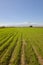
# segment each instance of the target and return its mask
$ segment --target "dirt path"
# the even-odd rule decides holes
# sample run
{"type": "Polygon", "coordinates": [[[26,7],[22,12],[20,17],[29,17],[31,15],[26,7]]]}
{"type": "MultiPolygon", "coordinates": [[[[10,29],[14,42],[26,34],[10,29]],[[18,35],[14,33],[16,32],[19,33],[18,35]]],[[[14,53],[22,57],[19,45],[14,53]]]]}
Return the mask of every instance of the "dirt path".
{"type": "Polygon", "coordinates": [[[35,47],[35,46],[32,45],[34,51],[38,59],[39,64],[42,65],[43,65],[43,59],[37,51],[35,47]]]}
{"type": "Polygon", "coordinates": [[[21,56],[21,65],[26,65],[25,62],[25,55],[24,48],[26,43],[25,42],[23,38],[22,45],[21,56]]]}

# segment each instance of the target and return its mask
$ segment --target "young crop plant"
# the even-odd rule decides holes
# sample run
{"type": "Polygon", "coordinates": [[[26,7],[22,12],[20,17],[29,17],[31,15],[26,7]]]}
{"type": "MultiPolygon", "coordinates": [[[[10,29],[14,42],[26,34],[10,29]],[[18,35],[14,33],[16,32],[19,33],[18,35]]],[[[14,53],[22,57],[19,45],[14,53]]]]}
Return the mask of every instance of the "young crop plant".
{"type": "Polygon", "coordinates": [[[33,49],[29,41],[26,41],[26,46],[25,51],[26,63],[28,65],[32,65],[30,64],[35,65],[39,65],[39,64],[36,54],[35,54],[33,49]]]}
{"type": "Polygon", "coordinates": [[[20,60],[21,48],[21,36],[19,36],[18,39],[17,44],[12,54],[11,61],[10,59],[9,65],[19,65],[20,64],[20,60]]]}
{"type": "Polygon", "coordinates": [[[14,37],[12,42],[11,42],[9,47],[8,48],[6,52],[3,56],[0,61],[1,65],[7,65],[8,64],[10,59],[15,46],[18,38],[18,34],[16,37],[12,36],[14,37]]]}

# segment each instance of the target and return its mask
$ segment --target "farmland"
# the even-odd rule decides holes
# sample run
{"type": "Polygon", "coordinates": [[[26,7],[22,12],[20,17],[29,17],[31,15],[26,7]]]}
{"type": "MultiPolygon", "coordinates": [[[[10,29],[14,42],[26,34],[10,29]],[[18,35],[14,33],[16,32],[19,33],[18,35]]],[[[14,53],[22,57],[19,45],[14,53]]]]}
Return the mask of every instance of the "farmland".
{"type": "Polygon", "coordinates": [[[43,28],[21,28],[23,27],[19,28],[20,27],[16,28],[0,28],[0,65],[43,65],[43,28]]]}

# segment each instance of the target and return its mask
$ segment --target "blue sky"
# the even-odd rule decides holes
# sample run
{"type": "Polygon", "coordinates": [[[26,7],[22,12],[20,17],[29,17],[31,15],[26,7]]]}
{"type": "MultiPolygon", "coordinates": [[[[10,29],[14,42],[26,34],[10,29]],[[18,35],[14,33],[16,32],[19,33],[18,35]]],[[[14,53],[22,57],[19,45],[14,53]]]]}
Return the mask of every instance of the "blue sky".
{"type": "Polygon", "coordinates": [[[29,24],[36,25],[43,25],[43,0],[0,0],[0,26],[5,25],[31,25],[29,24]]]}

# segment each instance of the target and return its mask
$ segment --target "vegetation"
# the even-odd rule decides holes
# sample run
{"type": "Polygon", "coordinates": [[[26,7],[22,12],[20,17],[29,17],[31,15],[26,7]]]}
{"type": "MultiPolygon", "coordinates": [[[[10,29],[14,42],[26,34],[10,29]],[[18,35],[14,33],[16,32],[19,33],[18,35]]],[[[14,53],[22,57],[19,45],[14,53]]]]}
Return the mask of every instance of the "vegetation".
{"type": "Polygon", "coordinates": [[[27,27],[23,28],[25,27],[21,28],[23,27],[19,28],[20,27],[16,28],[17,27],[13,28],[15,27],[9,28],[5,28],[1,29],[0,27],[0,65],[32,65],[30,64],[35,65],[43,65],[43,28],[32,28],[32,26],[31,26],[28,28],[29,27],[25,28],[27,27]],[[30,27],[31,27],[31,28],[30,29],[30,27]]]}

